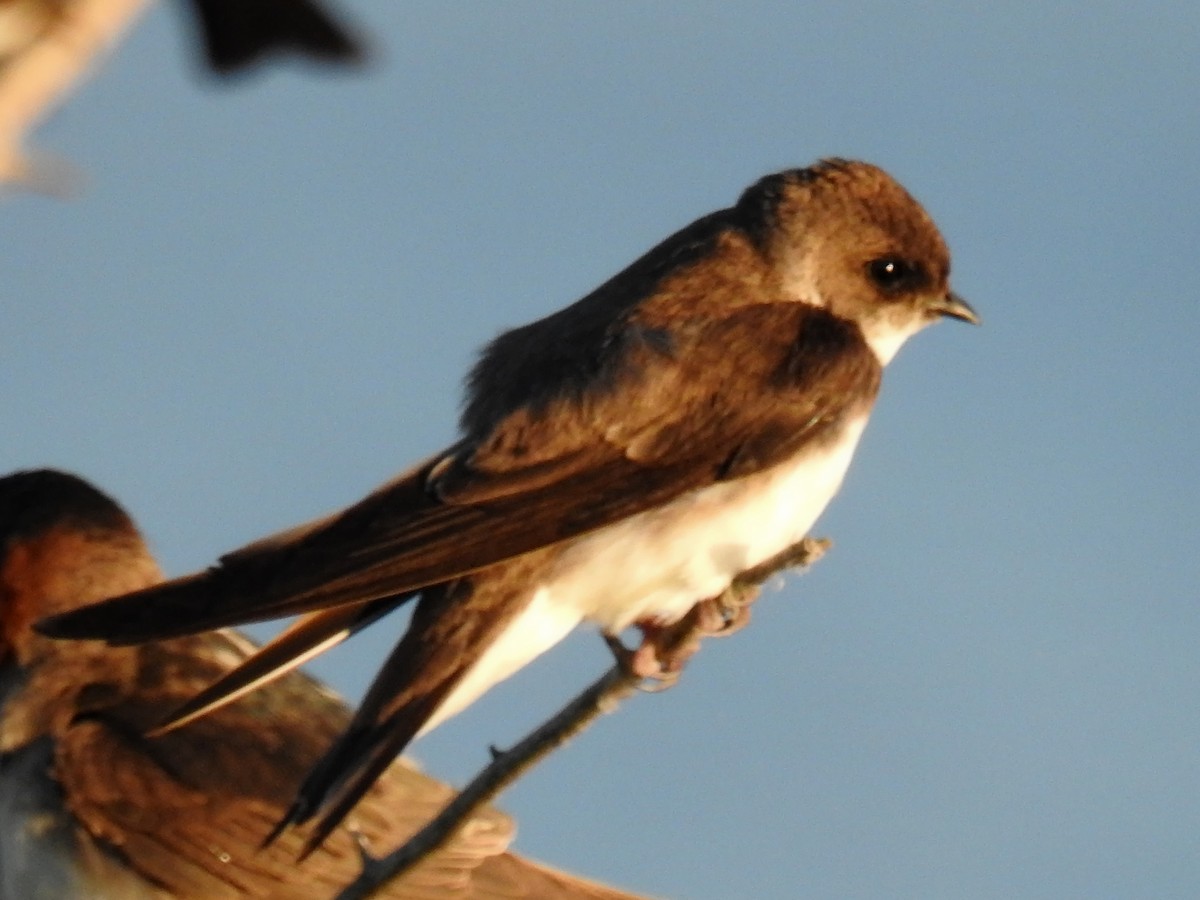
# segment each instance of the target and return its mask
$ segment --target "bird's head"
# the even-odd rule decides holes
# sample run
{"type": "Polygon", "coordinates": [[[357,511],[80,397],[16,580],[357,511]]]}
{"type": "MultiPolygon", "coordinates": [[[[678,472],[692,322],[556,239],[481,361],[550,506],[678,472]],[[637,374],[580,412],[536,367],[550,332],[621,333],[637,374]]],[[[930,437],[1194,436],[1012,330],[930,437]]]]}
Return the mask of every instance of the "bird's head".
{"type": "Polygon", "coordinates": [[[0,478],[0,659],[24,664],[42,639],[35,634],[31,625],[44,616],[64,612],[157,582],[162,576],[131,519],[114,501],[79,477],[54,470],[22,471],[0,478]]]}
{"type": "Polygon", "coordinates": [[[841,317],[857,323],[882,364],[887,364],[908,337],[945,315],[974,323],[980,321],[970,306],[949,288],[950,256],[944,239],[928,214],[897,181],[876,166],[860,162],[827,160],[810,167],[769,176],[750,188],[739,203],[772,208],[771,223],[760,239],[787,297],[826,308],[841,317]]]}

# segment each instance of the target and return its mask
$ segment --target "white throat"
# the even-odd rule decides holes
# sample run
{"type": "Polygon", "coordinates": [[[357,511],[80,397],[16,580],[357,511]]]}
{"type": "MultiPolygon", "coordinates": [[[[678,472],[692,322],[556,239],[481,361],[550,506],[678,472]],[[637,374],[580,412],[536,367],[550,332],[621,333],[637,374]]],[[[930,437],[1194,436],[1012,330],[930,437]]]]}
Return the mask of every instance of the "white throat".
{"type": "Polygon", "coordinates": [[[886,366],[894,357],[906,340],[929,324],[928,320],[915,316],[904,322],[881,320],[859,323],[868,345],[882,366],[886,366]]]}

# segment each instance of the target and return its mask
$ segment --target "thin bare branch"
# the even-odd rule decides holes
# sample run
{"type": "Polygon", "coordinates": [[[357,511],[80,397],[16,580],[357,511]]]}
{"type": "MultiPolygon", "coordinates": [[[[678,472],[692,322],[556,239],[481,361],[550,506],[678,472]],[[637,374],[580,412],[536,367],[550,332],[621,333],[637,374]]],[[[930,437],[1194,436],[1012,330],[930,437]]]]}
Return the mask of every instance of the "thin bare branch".
{"type": "Polygon", "coordinates": [[[619,703],[640,687],[644,681],[631,663],[634,656],[648,646],[661,664],[667,685],[673,683],[684,661],[697,650],[702,638],[730,633],[745,624],[749,604],[754,601],[762,584],[784,569],[808,567],[822,557],[830,545],[828,540],[807,538],[768,561],[743,573],[719,596],[699,603],[677,624],[646,635],[644,646],[633,652],[617,648],[617,663],[551,718],[505,752],[492,747],[492,760],[438,815],[401,847],[384,857],[376,858],[364,853],[361,874],[337,896],[336,900],[363,900],[449,841],[474,811],[492,799],[527,770],[585,728],[602,713],[614,711],[619,703]]]}

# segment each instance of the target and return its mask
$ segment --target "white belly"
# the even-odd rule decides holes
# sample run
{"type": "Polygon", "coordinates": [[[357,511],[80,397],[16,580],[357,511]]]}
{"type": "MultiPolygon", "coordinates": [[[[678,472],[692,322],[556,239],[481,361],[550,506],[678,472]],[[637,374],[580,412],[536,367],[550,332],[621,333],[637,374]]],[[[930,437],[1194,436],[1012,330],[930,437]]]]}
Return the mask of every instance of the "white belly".
{"type": "Polygon", "coordinates": [[[866,415],[848,425],[838,442],[752,476],[706,488],[578,539],[555,558],[526,608],[484,652],[421,730],[423,734],[469,705],[493,685],[505,679],[557,643],[585,618],[614,635],[635,622],[650,619],[667,624],[682,617],[696,602],[720,594],[736,575],[766,560],[804,538],[839,487],[866,422],[866,415]]]}
{"type": "Polygon", "coordinates": [[[701,490],[603,529],[575,542],[557,559],[543,588],[555,605],[572,606],[585,618],[614,634],[643,618],[665,623],[679,620],[696,602],[721,593],[735,576],[804,539],[840,485],[866,422],[866,415],[846,426],[840,441],[760,473],[701,490]]]}

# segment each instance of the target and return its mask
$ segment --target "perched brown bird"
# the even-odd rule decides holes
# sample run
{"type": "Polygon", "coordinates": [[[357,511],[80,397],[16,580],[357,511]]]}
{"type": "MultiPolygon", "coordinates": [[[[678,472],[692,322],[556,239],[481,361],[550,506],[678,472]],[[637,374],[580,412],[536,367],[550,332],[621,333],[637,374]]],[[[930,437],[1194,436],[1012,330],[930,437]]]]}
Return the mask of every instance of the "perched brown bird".
{"type": "MultiPolygon", "coordinates": [[[[451,789],[398,761],[378,780],[350,822],[303,863],[297,864],[298,842],[287,836],[279,845],[259,850],[263,835],[287,808],[297,781],[350,720],[346,706],[320,684],[293,673],[237,705],[163,737],[145,738],[142,731],[166,711],[249,656],[255,646],[233,632],[218,632],[129,648],[113,648],[97,642],[66,644],[37,636],[29,626],[39,617],[157,582],[160,573],[131,520],[111,499],[77,477],[43,469],[0,477],[0,900],[154,898],[328,897],[358,874],[359,858],[353,828],[374,851],[389,850],[431,817],[452,795],[451,789]]],[[[567,876],[505,852],[515,830],[508,817],[485,809],[447,846],[379,895],[392,898],[630,898],[634,896],[567,876]]]]}
{"type": "Polygon", "coordinates": [[[41,623],[46,634],[134,642],[295,613],[312,613],[250,664],[184,708],[184,718],[214,707],[412,598],[420,598],[407,631],[377,677],[351,726],[308,777],[283,825],[319,816],[309,847],[336,825],[408,741],[452,715],[588,620],[612,636],[633,624],[649,631],[682,618],[695,603],[724,591],[734,577],[804,538],[841,483],[876,396],[883,368],[909,336],[944,316],[975,322],[975,313],[949,287],[950,253],[931,218],[893,178],[869,163],[830,160],[762,178],[731,207],[705,216],[672,236],[580,301],[543,319],[500,335],[488,346],[470,375],[459,440],[343,512],[232,552],[209,570],[41,623]]]}

